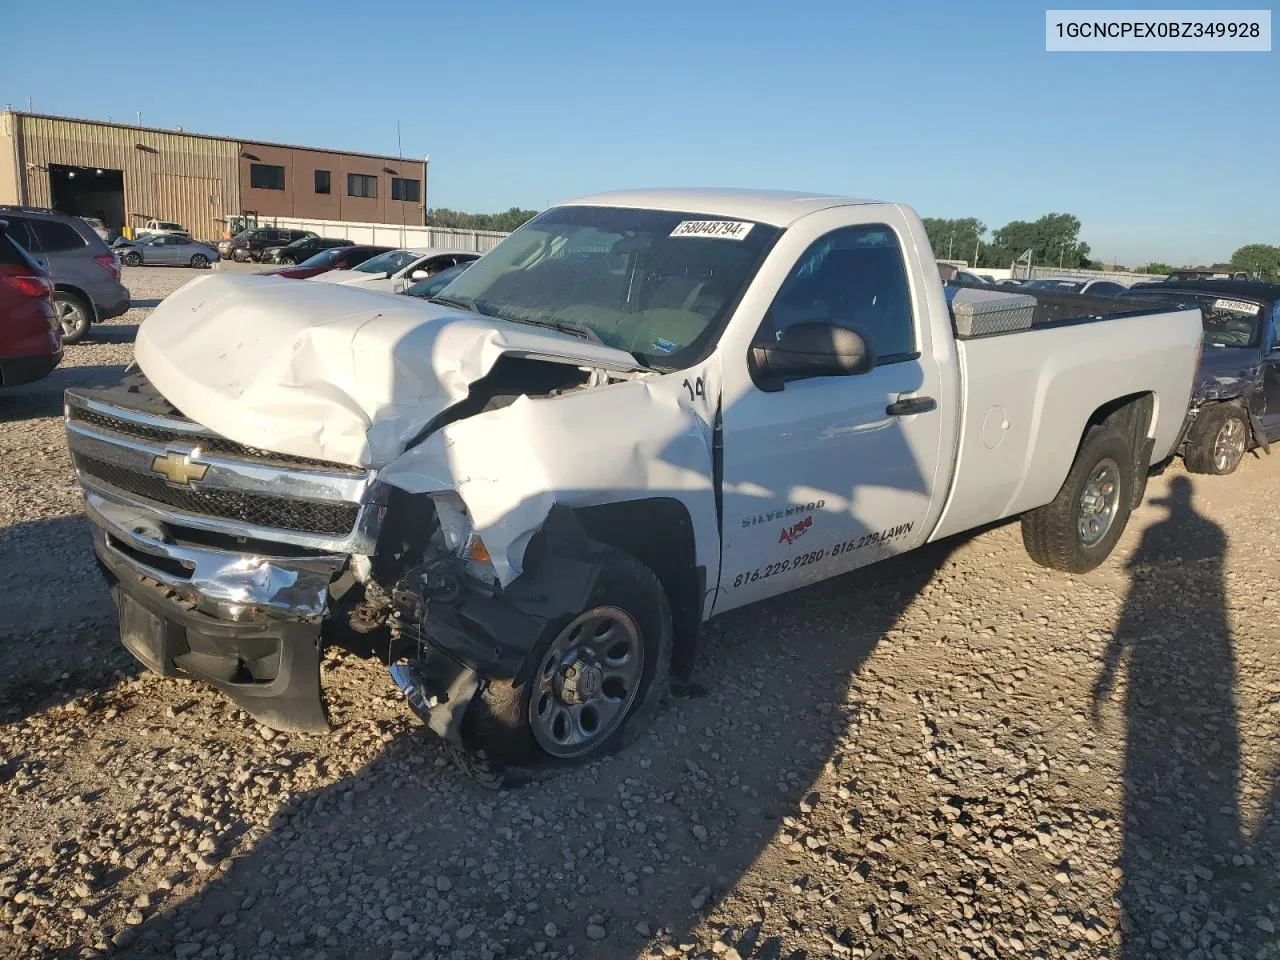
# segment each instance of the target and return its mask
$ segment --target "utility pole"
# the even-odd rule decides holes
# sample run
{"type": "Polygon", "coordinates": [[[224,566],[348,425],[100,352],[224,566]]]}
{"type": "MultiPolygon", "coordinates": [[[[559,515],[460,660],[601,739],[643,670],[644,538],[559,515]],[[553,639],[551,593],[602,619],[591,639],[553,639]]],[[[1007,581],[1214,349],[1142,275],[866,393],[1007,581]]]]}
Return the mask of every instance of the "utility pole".
{"type": "Polygon", "coordinates": [[[949,237],[948,254],[948,259],[952,259],[952,250],[954,239],[954,229],[949,237]]]}
{"type": "Polygon", "coordinates": [[[975,244],[973,262],[973,267],[976,268],[978,264],[980,241],[979,237],[975,236],[975,244]]]}

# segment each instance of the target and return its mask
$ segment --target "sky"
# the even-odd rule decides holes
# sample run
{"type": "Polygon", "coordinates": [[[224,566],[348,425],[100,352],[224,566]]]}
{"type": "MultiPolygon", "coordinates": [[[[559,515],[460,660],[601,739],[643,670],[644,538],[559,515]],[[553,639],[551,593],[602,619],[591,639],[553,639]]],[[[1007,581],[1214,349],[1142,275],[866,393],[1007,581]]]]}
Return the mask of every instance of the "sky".
{"type": "Polygon", "coordinates": [[[830,192],[908,203],[923,216],[976,216],[991,228],[1055,211],[1075,214],[1095,258],[1134,265],[1155,259],[1177,265],[1225,260],[1245,242],[1280,243],[1280,53],[1046,53],[1044,5],[806,0],[794,6],[748,0],[653,0],[629,4],[559,0],[549,3],[474,0],[464,4],[245,3],[233,0],[210,4],[60,0],[55,6],[0,0],[0,34],[34,41],[6,44],[0,63],[0,104],[47,113],[142,124],[309,146],[395,154],[398,120],[406,157],[431,156],[427,205],[477,212],[543,207],[590,192],[640,186],[735,186],[830,192]],[[64,26],[50,35],[50,10],[64,26]]]}

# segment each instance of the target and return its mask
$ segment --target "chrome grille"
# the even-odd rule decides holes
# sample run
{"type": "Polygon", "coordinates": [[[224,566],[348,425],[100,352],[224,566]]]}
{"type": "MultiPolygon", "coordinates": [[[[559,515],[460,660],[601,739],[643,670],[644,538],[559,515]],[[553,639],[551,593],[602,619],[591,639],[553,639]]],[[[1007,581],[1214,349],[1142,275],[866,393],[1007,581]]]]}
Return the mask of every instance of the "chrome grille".
{"type": "Polygon", "coordinates": [[[257,526],[311,533],[346,535],[355,527],[359,511],[359,503],[327,503],[228,491],[177,487],[158,476],[143,474],[81,454],[74,454],[75,467],[84,474],[125,492],[184,511],[257,526]]]}
{"type": "Polygon", "coordinates": [[[309,466],[358,474],[363,471],[350,465],[266,451],[207,433],[199,425],[192,423],[189,431],[183,431],[159,427],[71,405],[68,409],[69,420],[138,439],[154,441],[163,444],[175,442],[198,443],[202,450],[261,462],[309,466]]]}
{"type": "Polygon", "coordinates": [[[97,390],[70,389],[66,393],[67,438],[74,466],[85,491],[115,503],[150,514],[167,528],[197,530],[335,553],[362,553],[371,550],[382,513],[372,472],[342,464],[261,450],[220,436],[179,414],[140,376],[120,387],[97,390]],[[169,471],[182,463],[194,467],[189,477],[169,471]]]}

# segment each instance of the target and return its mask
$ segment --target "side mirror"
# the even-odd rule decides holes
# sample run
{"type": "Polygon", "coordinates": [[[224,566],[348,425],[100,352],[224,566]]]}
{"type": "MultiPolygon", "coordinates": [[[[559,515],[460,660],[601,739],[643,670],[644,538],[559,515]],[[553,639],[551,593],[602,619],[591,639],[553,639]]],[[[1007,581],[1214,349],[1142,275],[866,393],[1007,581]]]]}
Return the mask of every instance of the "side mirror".
{"type": "Polygon", "coordinates": [[[430,271],[422,268],[419,268],[412,271],[409,277],[409,280],[415,282],[427,279],[432,275],[430,271]]]}
{"type": "Polygon", "coordinates": [[[772,392],[780,390],[787,381],[817,377],[862,375],[873,369],[876,361],[873,350],[859,331],[829,322],[803,322],[786,327],[776,344],[764,344],[753,347],[749,356],[753,379],[762,390],[772,392]]]}

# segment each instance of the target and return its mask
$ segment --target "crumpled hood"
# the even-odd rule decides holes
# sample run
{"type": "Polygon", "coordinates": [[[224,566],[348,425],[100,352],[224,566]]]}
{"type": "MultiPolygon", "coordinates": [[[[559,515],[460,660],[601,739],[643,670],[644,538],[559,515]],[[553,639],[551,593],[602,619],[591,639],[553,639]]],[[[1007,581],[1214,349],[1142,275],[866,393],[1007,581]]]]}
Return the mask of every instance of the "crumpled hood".
{"type": "Polygon", "coordinates": [[[1218,347],[1205,344],[1194,390],[1194,396],[1203,399],[1223,399],[1242,395],[1258,381],[1260,374],[1260,354],[1258,348],[1218,347]]]}
{"type": "Polygon", "coordinates": [[[331,270],[312,279],[323,283],[344,285],[386,280],[386,273],[371,273],[352,269],[331,270]]]}
{"type": "Polygon", "coordinates": [[[195,279],[162,302],[139,328],[134,356],[153,385],[185,415],[231,440],[280,453],[375,468],[392,461],[437,414],[466,396],[470,384],[484,376],[502,354],[532,356],[616,370],[637,369],[631,354],[553,331],[476,316],[417,300],[339,286],[265,276],[214,274],[195,279]]]}

